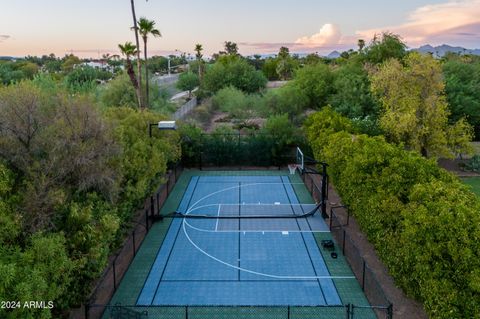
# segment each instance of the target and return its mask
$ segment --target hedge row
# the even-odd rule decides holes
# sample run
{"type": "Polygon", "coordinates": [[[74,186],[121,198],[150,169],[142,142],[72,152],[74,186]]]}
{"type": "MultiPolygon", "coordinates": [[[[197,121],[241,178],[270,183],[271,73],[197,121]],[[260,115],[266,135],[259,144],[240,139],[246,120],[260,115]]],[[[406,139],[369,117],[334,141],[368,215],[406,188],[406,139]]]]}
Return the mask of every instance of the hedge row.
{"type": "Polygon", "coordinates": [[[357,134],[352,122],[326,107],[312,116],[305,122],[307,137],[316,157],[330,164],[329,173],[336,188],[344,203],[348,205],[356,219],[397,283],[406,294],[421,302],[431,318],[480,318],[480,200],[453,175],[438,167],[434,160],[427,160],[413,152],[405,151],[403,147],[387,143],[383,137],[372,137],[357,134]]]}

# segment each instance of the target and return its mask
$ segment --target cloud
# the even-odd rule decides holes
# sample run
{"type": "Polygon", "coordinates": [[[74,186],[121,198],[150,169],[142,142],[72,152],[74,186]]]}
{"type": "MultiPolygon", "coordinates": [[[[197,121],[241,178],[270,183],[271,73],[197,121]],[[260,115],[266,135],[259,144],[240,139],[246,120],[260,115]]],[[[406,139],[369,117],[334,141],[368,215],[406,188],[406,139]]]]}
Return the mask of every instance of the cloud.
{"type": "Polygon", "coordinates": [[[0,42],[2,42],[10,38],[12,36],[6,35],[0,35],[0,42]]]}
{"type": "Polygon", "coordinates": [[[322,26],[319,32],[310,36],[304,36],[296,40],[295,43],[302,46],[309,47],[318,47],[329,46],[339,44],[342,37],[339,27],[334,24],[328,23],[322,26]]]}
{"type": "Polygon", "coordinates": [[[451,0],[445,3],[432,5],[428,5],[418,8],[409,14],[407,21],[401,25],[357,31],[357,35],[366,39],[371,39],[374,35],[386,30],[400,35],[406,41],[408,45],[413,46],[432,42],[441,43],[454,40],[456,42],[462,44],[473,41],[472,37],[477,37],[477,42],[480,35],[480,0],[451,0]]]}
{"type": "Polygon", "coordinates": [[[269,53],[267,54],[278,53],[281,46],[289,48],[291,53],[311,53],[328,54],[335,50],[347,50],[355,46],[341,43],[339,44],[326,45],[319,47],[314,47],[310,45],[304,45],[299,43],[291,42],[269,43],[271,42],[238,42],[241,54],[269,53]]]}
{"type": "Polygon", "coordinates": [[[272,53],[278,52],[281,46],[289,48],[291,52],[298,52],[307,53],[311,52],[328,53],[334,50],[345,49],[346,47],[342,40],[343,37],[338,26],[334,24],[327,23],[320,28],[319,32],[310,36],[304,36],[299,38],[293,42],[282,42],[278,43],[260,42],[243,42],[239,43],[240,48],[244,48],[248,51],[254,50],[255,52],[272,53]]]}
{"type": "Polygon", "coordinates": [[[267,42],[240,42],[237,44],[241,47],[247,47],[262,51],[263,52],[267,52],[274,51],[274,52],[278,51],[280,47],[288,47],[290,48],[296,45],[295,43],[291,42],[292,43],[284,42],[275,43],[267,42]]]}

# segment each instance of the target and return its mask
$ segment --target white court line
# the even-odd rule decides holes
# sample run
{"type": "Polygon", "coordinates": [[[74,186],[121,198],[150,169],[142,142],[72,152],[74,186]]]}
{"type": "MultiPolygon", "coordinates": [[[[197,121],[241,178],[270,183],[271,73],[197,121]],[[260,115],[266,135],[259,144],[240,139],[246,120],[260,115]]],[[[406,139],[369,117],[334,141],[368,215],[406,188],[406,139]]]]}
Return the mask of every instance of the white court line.
{"type": "Polygon", "coordinates": [[[234,265],[224,261],[208,253],[200,247],[191,239],[186,230],[185,226],[185,222],[183,222],[183,231],[188,241],[200,252],[206,256],[228,267],[239,270],[244,272],[266,277],[270,278],[281,279],[304,280],[330,279],[355,279],[355,276],[290,276],[269,274],[255,271],[234,265]]]}
{"type": "MultiPolygon", "coordinates": [[[[201,232],[212,233],[280,233],[284,231],[285,231],[285,229],[279,230],[215,230],[200,228],[192,225],[185,219],[184,218],[184,223],[190,228],[201,232]]],[[[329,229],[324,231],[320,230],[288,230],[288,232],[293,233],[330,233],[329,229]]]]}
{"type": "Polygon", "coordinates": [[[216,191],[205,196],[201,198],[190,206],[190,207],[187,211],[187,213],[193,209],[198,203],[210,197],[222,192],[229,190],[236,189],[242,187],[250,186],[263,185],[271,185],[275,184],[282,185],[292,185],[297,184],[306,185],[302,182],[303,183],[289,183],[278,182],[274,183],[254,183],[237,185],[216,191]]]}
{"type": "MultiPolygon", "coordinates": [[[[215,230],[201,228],[194,226],[186,220],[185,222],[189,228],[199,231],[204,232],[234,233],[248,232],[249,233],[266,233],[280,233],[285,230],[234,230],[218,230],[219,217],[217,220],[215,230]]],[[[226,206],[247,206],[249,207],[258,206],[258,203],[224,203],[220,204],[211,204],[201,205],[194,208],[194,204],[187,210],[186,215],[198,210],[205,208],[219,205],[226,206]]],[[[292,208],[296,207],[309,206],[314,207],[318,204],[306,203],[287,204],[283,204],[259,203],[263,206],[282,207],[288,207],[292,208]]],[[[324,231],[318,230],[289,230],[289,232],[296,233],[330,233],[329,229],[324,231]]],[[[219,212],[217,212],[217,216],[219,216],[219,212]]],[[[269,219],[266,216],[265,219],[269,219]]],[[[220,207],[217,209],[220,210],[220,207]]]]}
{"type": "Polygon", "coordinates": [[[229,206],[244,206],[249,207],[264,206],[268,207],[269,206],[277,208],[280,207],[293,207],[312,206],[306,208],[312,208],[317,206],[319,204],[311,203],[307,203],[289,204],[263,203],[259,202],[255,203],[248,203],[244,202],[242,203],[227,203],[217,204],[219,203],[201,205],[194,208],[192,206],[186,211],[190,213],[191,213],[197,210],[199,210],[203,208],[210,207],[218,205],[229,206]]]}
{"type": "MultiPolygon", "coordinates": [[[[221,207],[222,204],[218,204],[218,205],[217,217],[221,216],[220,215],[220,211],[221,207]]],[[[217,219],[216,222],[215,231],[216,233],[218,229],[219,219],[218,217],[217,219]]]]}
{"type": "MultiPolygon", "coordinates": [[[[231,264],[224,261],[208,253],[196,244],[190,237],[186,229],[186,224],[193,228],[186,220],[184,217],[182,224],[183,231],[188,241],[200,252],[206,256],[228,267],[239,270],[244,272],[266,277],[280,279],[304,280],[331,279],[355,279],[355,276],[291,276],[277,275],[258,272],[231,264]]],[[[207,195],[201,198],[197,201],[189,208],[185,214],[188,215],[196,205],[207,198],[224,191],[242,187],[247,186],[259,185],[264,184],[273,184],[271,183],[255,183],[251,184],[247,184],[239,185],[221,190],[215,192],[207,195]]],[[[283,183],[274,183],[277,184],[285,184],[283,183]]]]}

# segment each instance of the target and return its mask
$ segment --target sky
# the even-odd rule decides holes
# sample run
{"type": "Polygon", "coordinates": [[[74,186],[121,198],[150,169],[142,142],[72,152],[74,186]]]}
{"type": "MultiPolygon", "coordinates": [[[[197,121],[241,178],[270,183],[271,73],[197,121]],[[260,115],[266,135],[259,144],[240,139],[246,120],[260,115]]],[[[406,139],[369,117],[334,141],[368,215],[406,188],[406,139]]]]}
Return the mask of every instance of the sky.
{"type": "MultiPolygon", "coordinates": [[[[179,1],[135,0],[137,16],[156,21],[156,25],[163,37],[149,39],[149,55],[177,54],[181,52],[192,53],[196,43],[202,44],[207,55],[220,51],[225,40],[239,43],[240,53],[246,55],[278,52],[280,46],[288,46],[292,52],[306,53],[311,52],[327,54],[334,50],[343,50],[356,47],[358,39],[362,38],[368,43],[376,33],[387,31],[399,34],[411,48],[425,44],[440,45],[445,43],[470,48],[480,48],[480,0],[404,0],[400,1],[372,0],[355,1],[351,0],[235,0],[185,0],[179,1]]],[[[130,29],[133,24],[129,0],[28,0],[16,1],[0,0],[0,56],[16,56],[54,54],[61,56],[70,53],[83,57],[99,58],[104,53],[118,54],[118,43],[135,42],[134,35],[130,29]]]]}

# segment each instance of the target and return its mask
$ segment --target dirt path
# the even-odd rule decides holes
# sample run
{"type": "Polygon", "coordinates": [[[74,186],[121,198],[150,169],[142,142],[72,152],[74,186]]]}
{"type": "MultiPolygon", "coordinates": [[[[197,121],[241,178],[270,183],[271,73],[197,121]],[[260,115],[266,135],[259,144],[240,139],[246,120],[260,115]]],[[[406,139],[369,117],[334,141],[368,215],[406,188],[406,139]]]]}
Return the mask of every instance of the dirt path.
{"type": "MultiPolygon", "coordinates": [[[[357,246],[361,255],[369,266],[374,272],[387,298],[393,305],[393,318],[398,319],[427,319],[428,317],[425,311],[420,303],[406,296],[401,289],[396,286],[392,277],[390,276],[386,267],[381,261],[375,251],[373,245],[369,243],[365,235],[360,228],[354,217],[350,216],[349,225],[344,227],[349,231],[351,238],[357,246]]],[[[329,188],[329,202],[327,206],[327,211],[330,211],[330,207],[342,204],[341,200],[334,188],[330,183],[329,188]]],[[[346,210],[340,209],[336,211],[342,221],[346,221],[347,215],[346,210]]],[[[316,183],[320,186],[320,176],[316,176],[316,183]]]]}
{"type": "Polygon", "coordinates": [[[438,161],[438,165],[448,171],[458,176],[459,177],[479,177],[480,175],[479,173],[470,171],[466,171],[461,169],[460,165],[466,163],[466,160],[461,160],[439,159],[438,161]]]}

